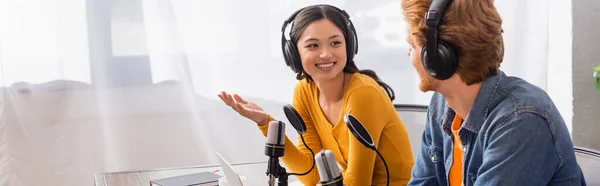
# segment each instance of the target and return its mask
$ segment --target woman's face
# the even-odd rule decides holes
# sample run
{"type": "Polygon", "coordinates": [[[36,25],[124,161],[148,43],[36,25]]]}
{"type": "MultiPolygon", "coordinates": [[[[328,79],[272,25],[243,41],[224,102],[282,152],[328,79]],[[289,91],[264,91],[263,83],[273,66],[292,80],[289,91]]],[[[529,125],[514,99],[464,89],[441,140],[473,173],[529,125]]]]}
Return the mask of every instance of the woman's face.
{"type": "Polygon", "coordinates": [[[347,62],[346,47],[345,39],[342,32],[333,22],[328,19],[322,19],[313,22],[308,25],[301,34],[298,40],[297,46],[302,63],[303,68],[306,73],[311,76],[314,81],[330,80],[341,74],[347,62]]]}

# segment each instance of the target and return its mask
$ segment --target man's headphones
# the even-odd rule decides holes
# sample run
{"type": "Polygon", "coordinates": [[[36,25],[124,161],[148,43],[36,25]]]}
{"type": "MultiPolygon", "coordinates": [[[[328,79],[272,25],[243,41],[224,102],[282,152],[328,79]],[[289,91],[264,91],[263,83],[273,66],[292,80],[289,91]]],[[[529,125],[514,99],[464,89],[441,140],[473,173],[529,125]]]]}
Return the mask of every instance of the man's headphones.
{"type": "MultiPolygon", "coordinates": [[[[296,73],[302,73],[303,71],[301,60],[298,51],[297,47],[295,42],[291,40],[291,33],[290,36],[290,40],[286,39],[285,30],[288,25],[293,22],[297,15],[303,10],[307,8],[307,7],[298,10],[291,15],[288,19],[284,21],[281,32],[282,32],[281,42],[282,46],[283,55],[287,66],[288,66],[296,73]]],[[[342,15],[346,24],[345,33],[343,28],[341,29],[344,34],[346,44],[347,54],[347,63],[351,63],[354,56],[358,51],[358,41],[355,29],[351,21],[350,22],[350,17],[345,11],[338,8],[334,6],[328,5],[315,5],[318,6],[326,6],[331,8],[335,10],[342,15]]]]}
{"type": "Polygon", "coordinates": [[[427,26],[426,31],[426,38],[427,42],[421,52],[421,60],[424,67],[429,74],[435,78],[441,80],[445,80],[451,77],[456,71],[458,67],[458,57],[451,45],[443,40],[439,39],[439,26],[443,18],[445,10],[451,2],[453,0],[433,0],[426,15],[425,20],[427,26]]]}

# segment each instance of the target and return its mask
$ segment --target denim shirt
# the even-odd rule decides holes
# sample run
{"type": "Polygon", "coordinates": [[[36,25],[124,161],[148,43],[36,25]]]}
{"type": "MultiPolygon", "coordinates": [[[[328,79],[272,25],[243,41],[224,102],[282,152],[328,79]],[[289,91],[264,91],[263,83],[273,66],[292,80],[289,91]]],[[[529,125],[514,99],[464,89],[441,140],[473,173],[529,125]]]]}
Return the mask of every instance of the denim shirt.
{"type": "MultiPolygon", "coordinates": [[[[458,135],[462,144],[463,162],[462,177],[465,186],[478,185],[585,185],[583,175],[575,157],[573,145],[567,128],[560,114],[550,98],[543,90],[519,78],[506,76],[501,70],[498,75],[488,77],[483,83],[473,105],[459,130],[458,135]]],[[[441,94],[435,93],[432,98],[428,111],[426,124],[421,143],[421,150],[413,167],[411,180],[408,185],[448,185],[448,173],[453,161],[453,138],[451,127],[455,112],[447,106],[445,99],[441,94]]]]}

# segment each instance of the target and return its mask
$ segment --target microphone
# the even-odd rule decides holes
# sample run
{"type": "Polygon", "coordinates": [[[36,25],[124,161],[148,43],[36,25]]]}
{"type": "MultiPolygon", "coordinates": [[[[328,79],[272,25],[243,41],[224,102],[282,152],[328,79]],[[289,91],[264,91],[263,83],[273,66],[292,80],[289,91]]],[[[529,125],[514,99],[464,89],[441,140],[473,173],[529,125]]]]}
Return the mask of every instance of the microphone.
{"type": "Polygon", "coordinates": [[[304,122],[299,114],[296,110],[292,105],[287,104],[282,107],[287,118],[290,122],[291,124],[296,130],[299,134],[304,134],[306,131],[306,126],[304,122]]]}
{"type": "Polygon", "coordinates": [[[357,118],[350,114],[345,114],[344,119],[345,123],[351,132],[359,142],[368,148],[374,150],[382,161],[385,167],[386,171],[386,185],[389,186],[389,172],[387,164],[385,160],[376,147],[371,136],[367,130],[366,130],[362,124],[357,118]]]}
{"type": "Polygon", "coordinates": [[[279,163],[279,158],[284,156],[285,134],[285,126],[283,122],[279,121],[271,121],[269,124],[268,132],[267,134],[264,153],[269,157],[268,164],[267,172],[266,172],[269,177],[269,185],[274,185],[275,178],[277,178],[280,176],[282,169],[279,163]]]}
{"type": "Polygon", "coordinates": [[[283,122],[279,121],[271,121],[269,124],[268,132],[267,134],[265,146],[265,155],[272,157],[278,158],[283,156],[284,154],[285,136],[285,126],[283,122]]]}
{"type": "Polygon", "coordinates": [[[317,166],[318,171],[319,169],[320,180],[320,184],[324,186],[343,186],[343,179],[336,161],[331,150],[323,150],[315,155],[315,159],[317,166]]]}
{"type": "MultiPolygon", "coordinates": [[[[312,156],[310,157],[314,157],[315,155],[312,149],[306,145],[305,139],[304,139],[303,135],[306,131],[306,125],[300,115],[297,111],[292,105],[287,104],[282,107],[287,118],[290,123],[296,130],[300,136],[302,141],[304,145],[310,152],[312,156]]],[[[300,176],[305,175],[309,173],[314,169],[315,163],[314,159],[313,159],[311,168],[307,171],[303,173],[292,173],[289,175],[296,175],[300,176]]]]}
{"type": "MultiPolygon", "coordinates": [[[[291,175],[305,175],[309,173],[314,168],[315,164],[314,159],[310,169],[304,173],[288,173],[285,168],[281,167],[279,163],[279,158],[284,156],[285,138],[285,126],[283,122],[279,121],[272,121],[269,123],[267,137],[265,145],[265,155],[269,156],[268,166],[266,174],[269,178],[268,185],[273,186],[275,183],[275,178],[278,178],[278,186],[287,186],[288,176],[291,175]]],[[[305,146],[311,153],[314,157],[314,152],[307,146],[305,141],[303,135],[306,131],[306,126],[300,115],[298,113],[291,105],[284,105],[283,109],[286,116],[296,130],[299,134],[305,146]]]]}

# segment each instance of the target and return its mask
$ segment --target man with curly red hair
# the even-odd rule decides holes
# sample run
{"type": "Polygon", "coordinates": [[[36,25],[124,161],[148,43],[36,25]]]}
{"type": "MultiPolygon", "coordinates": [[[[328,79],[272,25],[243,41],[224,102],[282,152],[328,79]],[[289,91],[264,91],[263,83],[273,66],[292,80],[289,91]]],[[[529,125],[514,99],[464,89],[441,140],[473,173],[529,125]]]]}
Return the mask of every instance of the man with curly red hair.
{"type": "Polygon", "coordinates": [[[538,185],[586,185],[574,153],[574,148],[566,125],[556,107],[545,91],[517,77],[508,76],[499,69],[504,53],[504,49],[501,25],[502,21],[492,0],[402,0],[402,9],[408,25],[407,41],[410,45],[409,56],[421,79],[419,87],[422,92],[434,91],[428,111],[425,129],[422,136],[421,149],[413,168],[409,185],[538,185]]]}

